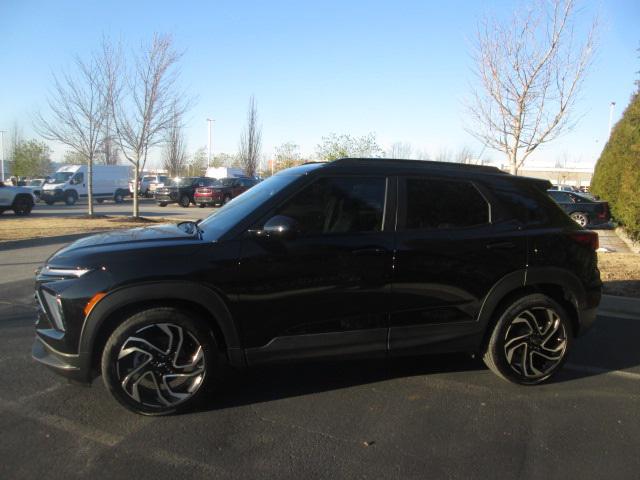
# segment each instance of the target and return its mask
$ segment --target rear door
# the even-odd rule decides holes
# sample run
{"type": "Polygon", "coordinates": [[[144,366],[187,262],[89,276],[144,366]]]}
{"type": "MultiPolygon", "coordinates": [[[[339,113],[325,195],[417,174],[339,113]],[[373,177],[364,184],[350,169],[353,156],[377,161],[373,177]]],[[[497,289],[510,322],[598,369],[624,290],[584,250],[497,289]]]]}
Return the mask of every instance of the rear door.
{"type": "Polygon", "coordinates": [[[524,268],[526,261],[526,237],[512,233],[518,229],[512,222],[496,221],[493,214],[490,193],[478,182],[433,176],[408,176],[399,178],[398,221],[396,235],[392,303],[389,346],[392,353],[419,353],[453,349],[464,349],[477,339],[477,318],[482,302],[494,284],[508,273],[524,268]]]}

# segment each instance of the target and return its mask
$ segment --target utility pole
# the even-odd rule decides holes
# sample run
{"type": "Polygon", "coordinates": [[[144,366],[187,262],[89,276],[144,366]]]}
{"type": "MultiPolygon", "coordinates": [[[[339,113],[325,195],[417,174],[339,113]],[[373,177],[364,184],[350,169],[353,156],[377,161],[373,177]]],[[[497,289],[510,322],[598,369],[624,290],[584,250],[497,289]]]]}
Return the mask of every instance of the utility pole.
{"type": "Polygon", "coordinates": [[[212,125],[213,119],[207,118],[208,126],[208,152],[207,163],[207,167],[211,167],[212,151],[212,125]]]}
{"type": "Polygon", "coordinates": [[[0,168],[0,181],[4,182],[5,178],[5,174],[4,163],[5,159],[4,148],[4,136],[5,130],[0,130],[0,153],[1,157],[0,168]]]}
{"type": "Polygon", "coordinates": [[[608,138],[610,138],[612,130],[613,113],[616,104],[617,103],[612,101],[610,104],[609,124],[609,131],[608,138]]]}

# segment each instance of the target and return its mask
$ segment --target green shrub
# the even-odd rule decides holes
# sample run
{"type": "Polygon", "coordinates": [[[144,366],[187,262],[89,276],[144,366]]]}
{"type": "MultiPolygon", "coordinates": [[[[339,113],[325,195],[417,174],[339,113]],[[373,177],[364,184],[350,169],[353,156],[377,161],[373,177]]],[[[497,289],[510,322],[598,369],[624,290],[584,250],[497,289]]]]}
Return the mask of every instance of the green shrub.
{"type": "Polygon", "coordinates": [[[596,165],[592,182],[592,191],[610,204],[614,218],[622,224],[633,238],[640,239],[640,94],[635,94],[632,98],[621,119],[615,126],[609,139],[596,165]]]}

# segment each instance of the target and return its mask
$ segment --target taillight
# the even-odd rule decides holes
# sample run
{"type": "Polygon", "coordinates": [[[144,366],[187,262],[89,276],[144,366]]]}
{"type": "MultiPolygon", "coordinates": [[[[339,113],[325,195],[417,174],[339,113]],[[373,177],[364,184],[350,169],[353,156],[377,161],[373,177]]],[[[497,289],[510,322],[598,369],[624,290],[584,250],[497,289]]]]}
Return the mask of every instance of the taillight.
{"type": "Polygon", "coordinates": [[[607,202],[603,202],[601,205],[601,209],[597,214],[597,218],[602,219],[608,219],[610,215],[609,214],[609,207],[607,202]]]}
{"type": "Polygon", "coordinates": [[[592,248],[590,249],[597,250],[599,247],[599,237],[597,233],[592,231],[577,231],[579,232],[571,233],[568,235],[570,239],[579,244],[585,246],[592,248]]]}

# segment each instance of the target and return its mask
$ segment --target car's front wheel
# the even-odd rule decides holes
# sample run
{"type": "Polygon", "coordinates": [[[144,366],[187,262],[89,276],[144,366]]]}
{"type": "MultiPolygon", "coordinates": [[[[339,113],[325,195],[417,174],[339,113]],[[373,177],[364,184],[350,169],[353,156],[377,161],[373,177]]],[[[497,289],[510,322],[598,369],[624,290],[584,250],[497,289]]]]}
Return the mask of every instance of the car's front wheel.
{"type": "Polygon", "coordinates": [[[190,205],[190,199],[188,195],[182,195],[179,200],[179,205],[184,208],[188,208],[190,205]]]}
{"type": "Polygon", "coordinates": [[[105,385],[117,401],[130,410],[145,415],[163,415],[190,408],[204,395],[216,365],[216,346],[214,338],[203,322],[197,322],[197,315],[168,307],[160,307],[143,311],[132,316],[116,329],[109,338],[102,353],[102,372],[105,385]]]}
{"type": "Polygon", "coordinates": [[[516,300],[504,310],[494,328],[484,353],[484,360],[487,366],[500,377],[515,383],[527,385],[539,384],[554,375],[562,366],[566,359],[572,339],[572,324],[564,308],[554,300],[544,294],[529,294],[516,300]]]}

